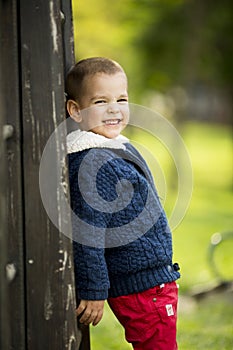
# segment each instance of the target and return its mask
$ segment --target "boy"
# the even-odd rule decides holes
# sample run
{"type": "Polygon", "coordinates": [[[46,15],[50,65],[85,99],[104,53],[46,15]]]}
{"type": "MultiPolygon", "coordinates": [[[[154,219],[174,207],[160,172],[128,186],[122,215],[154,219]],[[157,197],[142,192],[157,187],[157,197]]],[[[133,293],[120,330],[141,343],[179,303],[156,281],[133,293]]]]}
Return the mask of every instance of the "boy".
{"type": "Polygon", "coordinates": [[[177,301],[177,287],[175,280],[180,277],[178,264],[172,264],[172,240],[166,217],[157,195],[150,172],[144,160],[138,152],[121,133],[129,121],[129,112],[126,74],[119,64],[107,58],[95,57],[79,61],[69,72],[66,79],[67,109],[70,116],[78,125],[79,129],[70,133],[67,137],[71,206],[74,213],[73,222],[75,272],[77,295],[80,302],[76,311],[81,323],[96,325],[102,319],[104,303],[106,298],[112,310],[125,329],[126,340],[131,343],[136,350],[177,350],[176,335],[177,301]]]}

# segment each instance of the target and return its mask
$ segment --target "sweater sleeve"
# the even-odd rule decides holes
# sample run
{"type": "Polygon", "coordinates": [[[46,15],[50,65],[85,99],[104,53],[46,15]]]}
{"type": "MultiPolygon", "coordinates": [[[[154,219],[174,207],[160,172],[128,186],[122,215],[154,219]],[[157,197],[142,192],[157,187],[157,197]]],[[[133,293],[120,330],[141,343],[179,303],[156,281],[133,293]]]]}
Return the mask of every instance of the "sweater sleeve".
{"type": "Polygon", "coordinates": [[[108,297],[109,281],[107,268],[105,259],[104,238],[104,233],[105,227],[104,218],[101,213],[95,212],[83,197],[80,183],[86,185],[83,187],[87,188],[86,193],[92,189],[92,180],[90,176],[90,172],[86,174],[80,167],[82,160],[82,154],[74,154],[69,156],[69,162],[70,196],[72,212],[73,242],[75,280],[78,299],[93,300],[104,300],[108,297]]]}
{"type": "Polygon", "coordinates": [[[104,249],[85,246],[77,242],[73,243],[74,256],[74,260],[75,276],[77,295],[79,299],[90,300],[103,300],[107,299],[108,295],[109,283],[108,274],[106,265],[104,253],[104,249]]]}

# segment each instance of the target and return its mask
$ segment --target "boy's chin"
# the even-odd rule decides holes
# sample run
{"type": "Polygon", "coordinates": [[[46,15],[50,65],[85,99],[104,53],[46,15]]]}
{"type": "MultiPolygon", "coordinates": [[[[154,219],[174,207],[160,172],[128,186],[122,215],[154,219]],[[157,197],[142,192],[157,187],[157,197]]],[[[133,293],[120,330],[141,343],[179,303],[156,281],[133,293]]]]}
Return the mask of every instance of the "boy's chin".
{"type": "Polygon", "coordinates": [[[114,139],[120,135],[120,132],[110,132],[112,133],[107,133],[102,136],[106,136],[104,137],[111,139],[114,139]]]}
{"type": "Polygon", "coordinates": [[[93,132],[100,135],[110,139],[113,139],[119,136],[120,135],[120,131],[121,130],[117,131],[112,130],[99,132],[95,130],[90,130],[93,132]]]}

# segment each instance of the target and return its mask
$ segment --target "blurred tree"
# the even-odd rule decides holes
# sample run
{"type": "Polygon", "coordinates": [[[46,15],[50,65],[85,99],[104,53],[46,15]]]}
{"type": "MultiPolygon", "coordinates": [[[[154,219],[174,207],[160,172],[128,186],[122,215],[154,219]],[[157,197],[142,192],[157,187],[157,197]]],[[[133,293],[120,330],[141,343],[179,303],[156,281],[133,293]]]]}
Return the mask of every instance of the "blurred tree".
{"type": "Polygon", "coordinates": [[[137,100],[144,90],[141,84],[141,66],[140,47],[135,43],[138,35],[147,23],[147,17],[151,15],[147,6],[143,7],[139,12],[135,0],[124,0],[112,1],[111,4],[106,0],[98,0],[98,2],[93,0],[77,1],[73,0],[74,29],[75,45],[75,50],[76,60],[91,56],[105,56],[119,61],[125,69],[129,77],[129,81],[131,96],[132,100],[137,100]]]}
{"type": "MultiPolygon", "coordinates": [[[[233,22],[233,8],[231,0],[224,0],[214,2],[210,0],[179,0],[175,1],[167,0],[156,0],[152,1],[142,0],[136,3],[139,13],[141,8],[147,6],[151,13],[143,29],[138,35],[136,40],[136,44],[143,53],[142,58],[142,63],[144,67],[141,84],[152,90],[158,90],[164,92],[173,87],[179,85],[186,91],[193,94],[197,89],[208,98],[208,95],[217,90],[219,95],[224,95],[229,103],[232,96],[233,69],[232,66],[233,59],[232,44],[233,22]]],[[[177,105],[178,110],[177,117],[180,116],[183,120],[181,111],[177,105]]]]}
{"type": "MultiPolygon", "coordinates": [[[[171,79],[165,79],[167,84],[163,84],[163,79],[160,84],[161,88],[167,85],[194,79],[198,79],[220,83],[232,83],[232,41],[231,37],[233,28],[232,3],[230,0],[226,0],[214,2],[210,0],[169,1],[155,0],[150,2],[151,10],[158,15],[149,17],[153,20],[145,26],[143,31],[138,36],[138,44],[143,50],[145,54],[145,60],[159,69],[171,79]]],[[[148,0],[137,2],[138,10],[144,3],[148,3],[148,0]]]]}
{"type": "MultiPolygon", "coordinates": [[[[75,50],[77,60],[89,56],[107,56],[117,60],[122,64],[128,73],[132,102],[143,103],[145,95],[150,91],[157,91],[164,94],[170,91],[176,103],[177,114],[183,119],[182,114],[184,95],[181,90],[173,89],[178,86],[182,87],[183,91],[191,94],[200,99],[204,95],[211,100],[208,105],[212,104],[210,95],[216,92],[229,100],[232,95],[233,70],[232,65],[233,58],[232,51],[233,3],[229,0],[214,1],[208,0],[126,0],[111,1],[111,5],[108,0],[73,1],[75,37],[75,50]]],[[[205,105],[202,99],[200,104],[205,105]]]]}

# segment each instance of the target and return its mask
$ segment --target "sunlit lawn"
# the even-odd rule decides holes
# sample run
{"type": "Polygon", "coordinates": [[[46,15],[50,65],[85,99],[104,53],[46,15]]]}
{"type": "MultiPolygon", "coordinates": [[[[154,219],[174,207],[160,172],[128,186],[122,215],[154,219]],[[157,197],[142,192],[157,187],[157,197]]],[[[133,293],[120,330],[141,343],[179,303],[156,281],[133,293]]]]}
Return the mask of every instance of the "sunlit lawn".
{"type": "MultiPolygon", "coordinates": [[[[182,277],[179,282],[181,295],[189,292],[194,286],[199,285],[204,286],[215,279],[207,258],[207,252],[212,234],[216,232],[233,230],[233,221],[232,210],[233,206],[232,183],[232,144],[230,127],[218,125],[191,123],[187,123],[183,129],[182,136],[188,149],[192,164],[194,179],[193,195],[190,206],[181,224],[173,231],[174,251],[174,261],[180,262],[182,277]]],[[[188,350],[208,349],[215,350],[233,350],[233,304],[218,295],[218,299],[208,300],[187,312],[180,310],[178,326],[178,337],[180,350],[188,350]]],[[[123,331],[106,305],[105,315],[100,325],[91,329],[92,350],[108,349],[124,350],[132,348],[124,340],[123,331]]],[[[221,265],[222,275],[227,278],[233,278],[232,240],[219,247],[216,255],[221,265]]],[[[160,151],[164,158],[161,162],[164,172],[169,171],[171,167],[164,151],[158,147],[150,147],[151,136],[141,132],[133,134],[134,139],[139,143],[147,145],[152,152],[160,151]]],[[[177,192],[167,189],[165,205],[168,216],[173,207],[177,192]]],[[[149,164],[152,169],[154,164],[149,164]]],[[[155,181],[157,175],[154,173],[155,181]]]]}

